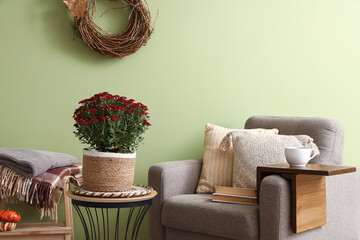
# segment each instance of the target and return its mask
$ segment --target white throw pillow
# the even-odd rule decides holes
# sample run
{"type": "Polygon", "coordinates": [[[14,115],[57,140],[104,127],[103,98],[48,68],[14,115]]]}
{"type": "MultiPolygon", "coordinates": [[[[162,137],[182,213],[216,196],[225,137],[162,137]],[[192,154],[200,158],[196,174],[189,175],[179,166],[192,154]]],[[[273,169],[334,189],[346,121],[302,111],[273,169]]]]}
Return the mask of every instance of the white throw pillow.
{"type": "Polygon", "coordinates": [[[286,162],[284,150],[285,147],[291,147],[302,146],[309,147],[315,150],[315,154],[319,154],[319,150],[312,138],[306,135],[282,135],[260,134],[255,132],[243,131],[233,131],[225,137],[224,142],[226,142],[231,136],[232,138],[234,156],[233,175],[233,187],[244,188],[249,188],[256,189],[256,170],[257,166],[281,163],[285,163],[286,162]]]}
{"type": "MultiPolygon", "coordinates": [[[[204,151],[202,171],[200,177],[197,188],[197,193],[213,193],[215,189],[213,188],[216,186],[224,186],[231,187],[233,181],[232,177],[233,173],[233,158],[234,154],[232,145],[230,140],[227,151],[222,151],[219,149],[219,145],[223,138],[230,132],[237,129],[229,129],[207,123],[205,127],[204,151]]],[[[278,134],[278,129],[273,129],[269,130],[265,129],[253,129],[249,130],[239,130],[238,131],[263,133],[272,134],[278,134]]]]}

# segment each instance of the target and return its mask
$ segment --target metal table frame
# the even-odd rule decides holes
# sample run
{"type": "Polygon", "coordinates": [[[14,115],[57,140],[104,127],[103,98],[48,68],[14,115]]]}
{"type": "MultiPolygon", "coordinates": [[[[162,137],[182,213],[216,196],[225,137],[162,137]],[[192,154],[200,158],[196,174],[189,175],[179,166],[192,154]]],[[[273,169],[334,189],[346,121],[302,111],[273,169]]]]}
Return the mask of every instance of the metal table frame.
{"type": "Polygon", "coordinates": [[[90,240],[110,239],[110,224],[112,223],[111,218],[109,221],[109,209],[117,209],[115,227],[115,239],[125,239],[137,240],[139,230],[142,222],[152,203],[152,199],[156,196],[156,191],[148,196],[131,198],[110,198],[106,199],[81,196],[77,196],[70,192],[66,194],[71,198],[72,203],[79,217],[83,227],[86,239],[90,240]],[[121,209],[125,208],[129,208],[125,230],[123,238],[120,237],[120,217],[121,209]],[[133,218],[135,218],[132,225],[131,223],[133,218]]]}

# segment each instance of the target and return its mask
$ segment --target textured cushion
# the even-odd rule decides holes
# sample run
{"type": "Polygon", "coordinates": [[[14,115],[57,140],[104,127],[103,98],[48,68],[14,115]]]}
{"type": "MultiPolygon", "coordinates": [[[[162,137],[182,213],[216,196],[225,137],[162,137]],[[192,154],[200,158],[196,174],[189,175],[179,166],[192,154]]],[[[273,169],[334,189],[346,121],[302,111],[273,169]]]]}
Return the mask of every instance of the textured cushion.
{"type": "Polygon", "coordinates": [[[275,128],[279,129],[279,133],[285,135],[307,135],[313,138],[320,151],[320,155],[310,160],[310,163],[325,165],[341,165],[343,157],[344,130],[341,124],[336,120],[327,118],[311,117],[293,117],[271,116],[252,116],[246,121],[245,126],[246,129],[262,128],[275,128]]]}
{"type": "Polygon", "coordinates": [[[164,204],[162,214],[162,222],[164,226],[171,228],[185,231],[217,236],[224,238],[235,239],[244,239],[249,240],[254,239],[258,239],[259,228],[258,217],[258,205],[247,205],[220,203],[212,202],[212,194],[188,194],[186,195],[179,195],[169,198],[164,204]]]}
{"type": "MultiPolygon", "coordinates": [[[[214,186],[232,186],[233,162],[233,149],[232,144],[227,151],[222,151],[218,148],[221,141],[226,134],[237,129],[229,129],[221,127],[211,124],[206,124],[205,129],[204,150],[203,165],[196,193],[214,193],[214,186]]],[[[242,131],[253,131],[261,133],[277,134],[279,130],[275,129],[268,130],[262,129],[255,129],[251,130],[239,130],[242,131]]]]}
{"type": "Polygon", "coordinates": [[[290,136],[292,135],[281,135],[259,134],[255,132],[233,131],[225,138],[228,138],[231,134],[234,148],[233,187],[248,188],[256,189],[256,170],[257,166],[279,163],[284,163],[286,162],[284,150],[285,147],[290,147],[303,146],[315,149],[315,154],[319,153],[317,146],[313,143],[313,139],[308,136],[304,135],[290,136]]]}

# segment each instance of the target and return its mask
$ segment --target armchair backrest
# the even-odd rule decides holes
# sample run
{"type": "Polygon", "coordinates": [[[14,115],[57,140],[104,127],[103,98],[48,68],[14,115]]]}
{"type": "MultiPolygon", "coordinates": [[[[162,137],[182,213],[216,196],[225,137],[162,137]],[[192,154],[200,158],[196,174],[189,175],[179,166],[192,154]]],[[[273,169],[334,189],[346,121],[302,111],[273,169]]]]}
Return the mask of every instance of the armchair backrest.
{"type": "Polygon", "coordinates": [[[311,160],[310,163],[325,165],[341,165],[343,160],[344,129],[338,121],[329,118],[307,117],[291,117],[269,116],[252,116],[246,121],[245,126],[246,129],[261,128],[267,128],[265,129],[275,128],[279,129],[279,134],[288,135],[307,135],[314,139],[314,142],[318,147],[320,151],[320,155],[311,160]]]}

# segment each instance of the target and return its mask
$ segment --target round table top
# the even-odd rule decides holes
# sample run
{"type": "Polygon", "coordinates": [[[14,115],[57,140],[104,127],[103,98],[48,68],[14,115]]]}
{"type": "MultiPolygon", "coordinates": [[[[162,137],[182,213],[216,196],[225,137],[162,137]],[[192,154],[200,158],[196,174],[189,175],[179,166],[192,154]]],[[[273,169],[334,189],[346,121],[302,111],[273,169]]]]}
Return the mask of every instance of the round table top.
{"type": "Polygon", "coordinates": [[[79,201],[86,202],[105,203],[125,203],[138,202],[148,200],[154,198],[157,194],[158,193],[154,190],[149,194],[143,196],[135,197],[112,198],[92,197],[77,195],[71,192],[71,190],[70,190],[66,192],[66,195],[72,199],[79,201]]]}

